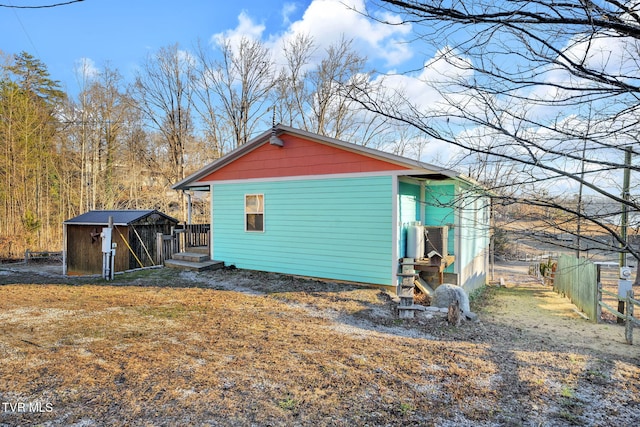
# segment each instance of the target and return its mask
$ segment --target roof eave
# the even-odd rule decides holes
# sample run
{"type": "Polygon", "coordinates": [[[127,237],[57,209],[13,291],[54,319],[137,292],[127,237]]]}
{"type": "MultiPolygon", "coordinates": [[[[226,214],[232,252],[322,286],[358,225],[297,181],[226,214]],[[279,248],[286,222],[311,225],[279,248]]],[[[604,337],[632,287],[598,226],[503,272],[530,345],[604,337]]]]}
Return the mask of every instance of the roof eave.
{"type": "Polygon", "coordinates": [[[92,210],[73,218],[63,221],[63,224],[68,225],[108,225],[108,221],[103,218],[96,219],[94,222],[83,218],[82,222],[74,219],[93,213],[99,213],[112,212],[114,217],[119,212],[124,212],[131,213],[135,212],[140,213],[140,215],[132,218],[127,222],[120,220],[114,219],[113,225],[118,226],[127,226],[136,221],[154,214],[159,215],[164,218],[174,222],[179,223],[177,219],[155,209],[139,210],[92,210]]]}
{"type": "Polygon", "coordinates": [[[205,177],[225,165],[231,162],[266,142],[271,134],[272,130],[268,130],[259,136],[235,149],[185,178],[172,186],[171,188],[175,190],[189,190],[204,189],[205,187],[199,180],[205,177]]]}

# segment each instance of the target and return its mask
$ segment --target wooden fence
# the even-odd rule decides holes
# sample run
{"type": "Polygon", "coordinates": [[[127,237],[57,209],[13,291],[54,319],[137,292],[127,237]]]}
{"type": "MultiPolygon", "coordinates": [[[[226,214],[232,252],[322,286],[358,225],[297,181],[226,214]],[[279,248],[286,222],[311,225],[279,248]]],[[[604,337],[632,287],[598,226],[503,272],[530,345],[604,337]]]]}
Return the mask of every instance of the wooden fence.
{"type": "MultiPolygon", "coordinates": [[[[600,322],[602,307],[618,318],[624,321],[625,327],[625,339],[628,344],[633,344],[633,330],[634,326],[640,326],[640,322],[634,316],[634,305],[640,305],[640,302],[634,298],[634,290],[628,290],[624,296],[603,289],[602,282],[598,279],[598,293],[597,297],[598,301],[598,310],[597,317],[600,322]],[[625,309],[625,313],[622,313],[603,301],[603,295],[608,295],[624,305],[625,309]]],[[[620,303],[617,308],[621,308],[620,303]]]]}
{"type": "Polygon", "coordinates": [[[55,252],[49,251],[43,251],[39,252],[35,251],[31,251],[27,249],[25,252],[24,260],[25,264],[35,260],[38,261],[45,261],[62,262],[62,251],[55,252]]]}
{"type": "Polygon", "coordinates": [[[597,321],[598,306],[597,293],[597,270],[595,264],[583,258],[578,258],[567,255],[560,255],[558,259],[558,263],[553,283],[554,290],[562,295],[567,297],[583,312],[593,321],[597,321]]]}
{"type": "Polygon", "coordinates": [[[597,297],[598,307],[597,318],[599,323],[602,319],[602,308],[617,318],[619,323],[625,323],[625,338],[628,344],[633,344],[633,325],[640,326],[640,322],[634,316],[634,305],[640,305],[640,302],[634,298],[634,292],[632,288],[626,292],[621,290],[619,286],[620,269],[618,263],[597,263],[597,297]],[[611,274],[612,267],[614,275],[609,274],[608,281],[605,274],[608,269],[611,274]],[[616,293],[606,289],[604,287],[612,288],[618,291],[616,293]],[[617,305],[618,309],[613,308],[617,305]]]}
{"type": "Polygon", "coordinates": [[[174,231],[169,235],[165,235],[162,233],[157,233],[156,236],[157,243],[156,260],[156,265],[163,265],[166,259],[170,259],[174,254],[179,252],[179,239],[177,239],[174,231]]]}
{"type": "MultiPolygon", "coordinates": [[[[625,338],[628,344],[633,344],[633,326],[640,326],[640,321],[634,317],[634,305],[640,305],[640,301],[635,299],[633,290],[630,290],[623,295],[603,289],[603,265],[597,265],[585,259],[580,259],[566,255],[561,255],[558,259],[558,264],[554,280],[554,290],[567,297],[592,320],[598,323],[602,321],[602,307],[618,318],[623,320],[625,324],[625,338]],[[615,302],[624,303],[625,313],[620,312],[608,303],[615,304],[615,302]]],[[[620,272],[616,263],[615,272],[620,272]]]]}
{"type": "Polygon", "coordinates": [[[156,264],[161,265],[166,259],[170,259],[174,254],[187,251],[189,247],[209,246],[210,230],[210,224],[184,224],[173,228],[170,235],[165,235],[161,233],[157,233],[156,237],[157,243],[156,264]]]}

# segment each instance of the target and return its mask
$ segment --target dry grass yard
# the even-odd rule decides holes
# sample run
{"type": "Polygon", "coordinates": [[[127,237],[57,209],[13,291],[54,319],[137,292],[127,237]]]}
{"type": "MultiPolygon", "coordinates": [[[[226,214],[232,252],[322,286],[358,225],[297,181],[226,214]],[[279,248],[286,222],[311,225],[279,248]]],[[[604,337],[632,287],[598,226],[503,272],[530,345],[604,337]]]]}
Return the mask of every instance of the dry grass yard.
{"type": "Polygon", "coordinates": [[[396,320],[389,296],[382,291],[278,275],[234,270],[197,273],[160,269],[126,274],[109,283],[96,279],[76,279],[0,266],[0,425],[5,426],[28,425],[59,426],[183,426],[187,425],[234,426],[365,426],[431,425],[444,426],[640,426],[640,332],[636,332],[638,346],[624,345],[623,328],[613,324],[594,325],[581,318],[564,299],[554,295],[549,289],[505,269],[506,288],[490,287],[471,304],[481,321],[464,323],[459,327],[449,326],[443,317],[422,315],[411,321],[396,320]]]}

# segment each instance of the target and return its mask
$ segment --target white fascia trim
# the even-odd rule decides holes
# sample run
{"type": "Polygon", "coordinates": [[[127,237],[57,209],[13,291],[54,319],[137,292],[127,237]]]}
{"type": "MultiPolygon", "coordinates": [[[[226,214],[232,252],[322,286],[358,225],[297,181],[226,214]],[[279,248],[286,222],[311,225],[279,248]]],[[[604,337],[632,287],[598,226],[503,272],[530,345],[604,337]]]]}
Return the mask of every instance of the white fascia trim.
{"type": "Polygon", "coordinates": [[[278,177],[256,178],[225,180],[221,180],[209,181],[198,183],[204,186],[207,185],[247,183],[264,182],[291,181],[308,180],[334,179],[343,178],[359,178],[368,177],[391,176],[395,178],[420,172],[406,170],[398,171],[394,171],[367,172],[351,173],[329,174],[305,175],[278,177]]]}

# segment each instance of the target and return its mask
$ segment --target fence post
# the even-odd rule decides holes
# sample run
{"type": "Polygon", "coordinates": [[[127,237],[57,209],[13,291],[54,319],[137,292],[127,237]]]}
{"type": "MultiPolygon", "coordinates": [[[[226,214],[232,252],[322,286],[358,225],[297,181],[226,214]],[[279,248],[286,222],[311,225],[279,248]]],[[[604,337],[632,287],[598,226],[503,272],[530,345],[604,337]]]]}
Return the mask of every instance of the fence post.
{"type": "Polygon", "coordinates": [[[602,282],[598,279],[597,286],[596,307],[596,323],[601,323],[602,315],[602,307],[600,303],[601,303],[602,299],[602,282]]]}
{"type": "Polygon", "coordinates": [[[177,234],[175,228],[176,227],[171,227],[170,231],[171,241],[171,247],[170,251],[172,255],[179,252],[177,249],[178,249],[176,241],[177,239],[177,234]]]}
{"type": "Polygon", "coordinates": [[[192,231],[192,227],[189,224],[185,222],[184,225],[184,232],[185,236],[184,240],[185,246],[185,250],[190,247],[193,246],[192,243],[192,238],[191,234],[193,230],[192,231]]]}
{"type": "Polygon", "coordinates": [[[158,265],[163,264],[164,260],[163,247],[163,234],[161,233],[156,233],[156,243],[157,247],[156,254],[156,264],[158,265]]]}
{"type": "Polygon", "coordinates": [[[596,294],[595,303],[596,323],[600,323],[602,318],[602,306],[601,308],[602,294],[601,265],[597,263],[596,268],[596,294]]]}
{"type": "Polygon", "coordinates": [[[628,344],[633,345],[633,326],[634,304],[632,301],[634,297],[633,290],[628,290],[626,296],[626,310],[625,337],[628,344]]]}

